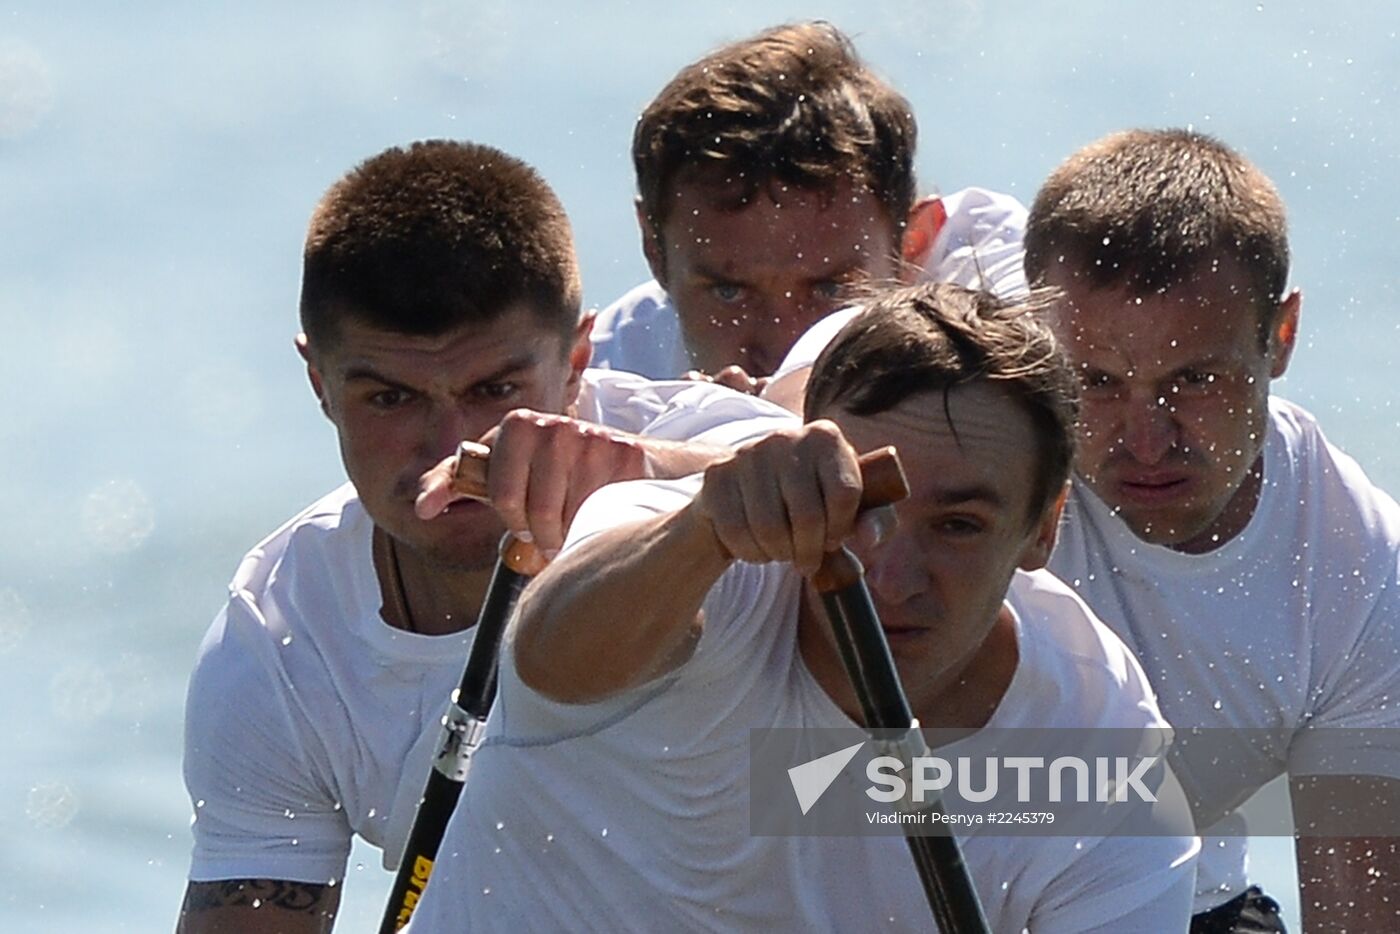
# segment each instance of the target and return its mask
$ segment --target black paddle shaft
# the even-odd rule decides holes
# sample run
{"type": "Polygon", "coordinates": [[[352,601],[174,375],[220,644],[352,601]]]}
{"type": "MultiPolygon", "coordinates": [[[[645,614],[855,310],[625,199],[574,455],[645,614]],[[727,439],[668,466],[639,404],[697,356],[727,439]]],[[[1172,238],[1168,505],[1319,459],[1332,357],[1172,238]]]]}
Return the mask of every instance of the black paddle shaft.
{"type": "Polygon", "coordinates": [[[537,552],[507,534],[501,545],[501,556],[496,565],[477,622],[473,643],[459,684],[445,717],[437,750],[379,929],[380,934],[394,934],[409,922],[426,885],[446,827],[461,794],[471,756],[481,736],[495,696],[500,642],[518,596],[540,564],[537,552]]]}
{"type": "MultiPolygon", "coordinates": [[[[815,580],[842,659],[858,697],[868,730],[908,731],[914,724],[911,708],[902,687],[880,622],[857,559],[845,547],[829,557],[815,580]]],[[[945,835],[906,834],[906,840],[941,934],[989,934],[990,930],[956,839],[949,833],[945,835]]],[[[935,802],[928,810],[941,813],[941,806],[935,802]]],[[[947,826],[944,821],[933,826],[947,826]]]]}

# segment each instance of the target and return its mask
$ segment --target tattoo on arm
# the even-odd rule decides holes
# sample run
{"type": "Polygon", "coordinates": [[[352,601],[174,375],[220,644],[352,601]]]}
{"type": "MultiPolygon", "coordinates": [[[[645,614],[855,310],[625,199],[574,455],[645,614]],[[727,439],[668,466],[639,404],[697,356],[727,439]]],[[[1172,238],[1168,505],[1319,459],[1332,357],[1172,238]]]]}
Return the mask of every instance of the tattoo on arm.
{"type": "Polygon", "coordinates": [[[265,879],[244,879],[189,883],[182,911],[188,913],[227,907],[272,907],[310,914],[335,910],[335,886],[328,884],[265,879]]]}

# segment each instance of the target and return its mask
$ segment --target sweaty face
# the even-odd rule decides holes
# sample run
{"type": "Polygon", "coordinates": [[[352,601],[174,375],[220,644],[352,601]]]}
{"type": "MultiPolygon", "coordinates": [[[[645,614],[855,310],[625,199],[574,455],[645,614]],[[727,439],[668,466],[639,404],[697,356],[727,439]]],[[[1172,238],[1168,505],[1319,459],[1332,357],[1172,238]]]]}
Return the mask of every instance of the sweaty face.
{"type": "Polygon", "coordinates": [[[920,702],[947,690],[987,641],[998,618],[1015,569],[1042,567],[1053,541],[1054,515],[1034,524],[1029,519],[1038,448],[1031,418],[1005,391],[984,381],[951,389],[947,397],[948,420],[941,391],[911,397],[892,410],[872,416],[854,416],[837,409],[826,414],[838,424],[858,452],[892,444],[897,447],[912,493],[895,507],[898,523],[893,535],[871,551],[858,554],[866,568],[866,579],[903,681],[916,710],[920,702]]]}
{"type": "Polygon", "coordinates": [[[680,185],[661,231],[661,245],[648,236],[648,254],[654,273],[673,299],[693,366],[711,374],[735,363],[754,376],[769,376],[807,326],[839,307],[841,288],[862,278],[893,279],[897,271],[897,233],[878,199],[845,183],[826,193],[795,189],[760,191],[749,204],[734,211],[717,206],[716,189],[696,183],[680,185]]]}
{"type": "Polygon", "coordinates": [[[556,330],[546,327],[528,310],[516,308],[487,325],[468,326],[437,337],[416,337],[380,330],[351,319],[341,325],[339,338],[331,347],[311,353],[312,376],[325,411],[337,428],[344,465],[370,516],[381,529],[431,563],[454,568],[485,568],[492,564],[503,528],[490,508],[474,501],[455,504],[445,514],[426,522],[412,512],[420,474],[453,452],[461,440],[478,438],[512,409],[523,407],[559,414],[572,404],[578,392],[576,361],[556,330]]]}
{"type": "Polygon", "coordinates": [[[1048,280],[1066,293],[1055,314],[1055,329],[1082,380],[1080,449],[1076,466],[1078,476],[1144,540],[1190,552],[1210,551],[1244,529],[1257,501],[1270,377],[1283,374],[1287,351],[1264,350],[1259,337],[1259,313],[1250,300],[1245,277],[1228,265],[1215,272],[1203,271],[1190,282],[1167,293],[1135,298],[1125,291],[1089,289],[1058,267],[1048,280]]]}

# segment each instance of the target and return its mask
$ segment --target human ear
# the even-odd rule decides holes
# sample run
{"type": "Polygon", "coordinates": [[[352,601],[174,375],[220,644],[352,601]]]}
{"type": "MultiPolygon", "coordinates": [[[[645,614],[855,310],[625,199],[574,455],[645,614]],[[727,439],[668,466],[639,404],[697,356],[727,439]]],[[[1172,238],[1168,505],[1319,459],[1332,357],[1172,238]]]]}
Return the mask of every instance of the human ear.
{"type": "Polygon", "coordinates": [[[1034,536],[1023,551],[1018,566],[1021,570],[1032,571],[1045,567],[1049,560],[1056,540],[1062,514],[1070,488],[1067,482],[1054,502],[1037,521],[1034,536]]]}
{"type": "Polygon", "coordinates": [[[947,218],[946,210],[940,198],[931,196],[919,200],[911,207],[906,223],[901,243],[901,256],[904,262],[902,280],[909,282],[916,278],[922,269],[947,218]]]}
{"type": "Polygon", "coordinates": [[[591,330],[597,313],[593,311],[588,311],[582,315],[572,335],[572,342],[568,350],[570,372],[566,383],[565,394],[565,407],[574,405],[580,388],[582,373],[591,361],[593,351],[591,341],[591,330]]]}
{"type": "Polygon", "coordinates": [[[299,333],[294,340],[296,350],[306,365],[308,379],[322,411],[327,418],[331,418],[327,395],[325,390],[323,377],[314,361],[306,333],[299,333]]]}
{"type": "Polygon", "coordinates": [[[642,241],[644,255],[653,276],[663,289],[667,288],[667,281],[664,245],[660,228],[648,215],[640,197],[635,200],[634,205],[642,241]]]}
{"type": "Polygon", "coordinates": [[[1274,310],[1269,339],[1269,349],[1272,378],[1280,378],[1286,370],[1296,343],[1297,332],[1301,310],[1301,291],[1294,288],[1274,310]]]}

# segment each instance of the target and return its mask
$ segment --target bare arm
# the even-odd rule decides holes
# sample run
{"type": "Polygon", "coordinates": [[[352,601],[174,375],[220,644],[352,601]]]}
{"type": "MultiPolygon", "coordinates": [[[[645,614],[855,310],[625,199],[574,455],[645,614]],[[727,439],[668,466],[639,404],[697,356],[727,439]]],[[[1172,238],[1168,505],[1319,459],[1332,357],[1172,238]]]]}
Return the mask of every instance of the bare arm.
{"type": "Polygon", "coordinates": [[[701,491],[692,503],[674,512],[602,532],[575,547],[539,576],[521,601],[514,646],[516,668],[526,685],[556,700],[579,703],[599,700],[662,675],[688,659],[704,622],[699,612],[708,591],[735,559],[754,562],[789,561],[805,574],[815,572],[825,552],[834,549],[853,529],[860,498],[860,475],[854,452],[831,422],[817,422],[800,428],[777,432],[707,469],[701,491]]]}
{"type": "Polygon", "coordinates": [[[177,927],[177,934],[327,934],[331,931],[340,899],[339,885],[256,879],[201,882],[190,882],[187,887],[177,927]]]}
{"type": "Polygon", "coordinates": [[[1371,931],[1400,929],[1400,811],[1400,781],[1362,776],[1308,776],[1293,778],[1290,783],[1296,826],[1301,830],[1295,844],[1304,930],[1371,931]]]}
{"type": "Polygon", "coordinates": [[[515,662],[523,682],[555,700],[573,703],[592,702],[657,677],[685,662],[698,639],[701,625],[699,610],[707,592],[732,561],[708,526],[691,508],[609,530],[570,550],[545,572],[522,598],[514,643],[515,662]]]}

